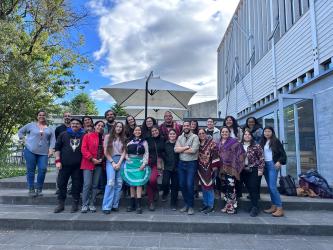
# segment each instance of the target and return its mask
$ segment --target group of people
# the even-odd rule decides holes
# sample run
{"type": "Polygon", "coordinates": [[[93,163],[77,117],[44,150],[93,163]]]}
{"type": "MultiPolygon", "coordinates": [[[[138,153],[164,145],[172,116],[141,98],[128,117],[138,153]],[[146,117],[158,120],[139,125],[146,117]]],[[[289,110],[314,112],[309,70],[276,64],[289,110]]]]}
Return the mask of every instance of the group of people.
{"type": "Polygon", "coordinates": [[[37,114],[37,122],[30,123],[21,128],[18,134],[20,139],[25,139],[24,156],[26,160],[29,195],[34,197],[41,196],[47,167],[48,156],[55,154],[55,164],[59,171],[57,179],[58,193],[58,204],[53,212],[58,213],[64,211],[68,183],[71,178],[71,192],[73,199],[71,212],[78,212],[82,192],[81,213],[96,212],[96,198],[100,189],[105,189],[101,211],[106,214],[119,211],[119,203],[122,191],[129,192],[129,203],[126,211],[141,214],[143,210],[142,197],[143,193],[147,194],[148,209],[154,212],[156,199],[159,195],[158,178],[162,179],[162,201],[167,201],[170,193],[170,206],[172,210],[178,210],[178,194],[180,190],[185,204],[179,211],[190,215],[194,214],[194,197],[200,186],[202,194],[202,206],[199,211],[208,214],[214,211],[215,194],[224,198],[225,204],[221,211],[230,214],[237,214],[238,198],[242,196],[243,184],[247,189],[251,203],[250,216],[258,216],[259,206],[261,178],[265,176],[272,204],[265,212],[277,217],[284,216],[281,199],[277,187],[278,172],[282,165],[286,164],[286,154],[272,127],[262,128],[255,117],[248,118],[244,127],[240,127],[234,117],[227,115],[221,129],[216,128],[214,119],[208,117],[206,128],[199,128],[197,121],[184,121],[182,125],[174,121],[170,111],[164,113],[164,121],[159,127],[154,117],[147,117],[140,127],[133,116],[127,116],[125,124],[116,120],[116,114],[112,109],[105,112],[105,122],[101,120],[94,122],[91,117],[85,115],[82,119],[72,118],[69,112],[64,113],[64,124],[53,130],[47,125],[46,112],[41,110],[37,114]],[[35,173],[38,166],[37,184],[35,186],[35,173]]]}

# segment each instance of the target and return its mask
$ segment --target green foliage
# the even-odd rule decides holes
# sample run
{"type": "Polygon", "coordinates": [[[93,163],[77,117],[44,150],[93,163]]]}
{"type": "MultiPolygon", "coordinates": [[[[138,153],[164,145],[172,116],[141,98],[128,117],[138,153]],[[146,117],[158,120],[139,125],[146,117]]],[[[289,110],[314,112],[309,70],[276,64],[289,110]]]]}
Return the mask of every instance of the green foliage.
{"type": "Polygon", "coordinates": [[[78,37],[77,41],[71,41],[69,35],[70,29],[78,25],[85,15],[73,12],[70,8],[67,1],[61,0],[1,0],[0,5],[0,126],[1,130],[0,137],[0,148],[4,147],[20,126],[33,120],[37,110],[43,108],[51,113],[56,112],[59,108],[55,100],[64,96],[67,91],[86,84],[75,77],[73,70],[73,66],[85,66],[89,65],[87,58],[82,56],[77,52],[77,48],[82,44],[82,37],[78,37]]]}
{"type": "Polygon", "coordinates": [[[127,116],[128,114],[125,109],[121,106],[117,104],[113,104],[115,105],[111,106],[111,108],[117,115],[118,116],[127,116]]]}
{"type": "Polygon", "coordinates": [[[72,99],[69,105],[71,113],[75,115],[98,115],[98,111],[95,103],[89,96],[89,95],[85,93],[81,93],[72,99]]]}
{"type": "Polygon", "coordinates": [[[0,164],[0,179],[19,176],[24,176],[26,173],[26,168],[24,166],[8,165],[0,164]]]}

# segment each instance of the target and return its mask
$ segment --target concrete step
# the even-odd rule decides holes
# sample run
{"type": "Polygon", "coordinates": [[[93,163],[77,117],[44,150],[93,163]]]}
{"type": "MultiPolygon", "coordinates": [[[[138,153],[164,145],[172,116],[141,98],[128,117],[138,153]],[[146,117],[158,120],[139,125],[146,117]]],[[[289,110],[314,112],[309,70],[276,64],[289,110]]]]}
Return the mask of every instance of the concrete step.
{"type": "Polygon", "coordinates": [[[127,213],[123,208],[118,212],[105,215],[99,211],[92,213],[83,214],[79,213],[69,213],[69,207],[67,207],[65,212],[58,214],[53,213],[54,206],[28,205],[14,205],[0,204],[0,230],[26,229],[33,230],[51,230],[104,231],[158,232],[187,233],[218,233],[241,234],[292,235],[310,235],[333,236],[333,211],[286,211],[285,217],[275,218],[270,215],[262,214],[254,218],[250,217],[247,213],[243,212],[233,215],[222,214],[221,212],[215,212],[208,215],[205,215],[198,212],[191,216],[175,211],[169,209],[161,208],[154,212],[150,212],[146,210],[140,215],[133,213],[127,213]]]}
{"type": "MultiPolygon", "coordinates": [[[[55,190],[43,190],[43,196],[34,198],[29,197],[26,189],[0,189],[0,204],[29,205],[55,205],[57,202],[57,197],[55,194],[55,190]]],[[[282,196],[283,205],[286,210],[296,210],[311,211],[322,210],[333,211],[333,199],[310,198],[304,197],[294,197],[282,196]]],[[[266,194],[262,194],[259,204],[261,208],[266,208],[270,206],[270,196],[266,194]]],[[[247,210],[250,206],[250,201],[246,198],[247,194],[244,194],[243,197],[239,201],[239,209],[243,210],[247,210]]],[[[163,203],[160,198],[156,203],[157,208],[168,208],[170,203],[169,200],[163,203]]],[[[129,197],[123,197],[120,202],[120,206],[125,207],[129,204],[129,197]]],[[[215,207],[218,208],[222,207],[223,203],[222,199],[215,199],[215,207]]],[[[196,198],[195,201],[195,207],[199,208],[202,203],[202,198],[196,198]]],[[[103,197],[102,195],[99,195],[97,199],[97,204],[101,205],[103,197]]],[[[69,195],[66,201],[66,204],[71,204],[73,198],[69,195]]],[[[181,193],[179,193],[179,205],[181,206],[183,203],[181,193]]],[[[147,204],[147,199],[145,196],[143,199],[143,204],[147,204]]]]}

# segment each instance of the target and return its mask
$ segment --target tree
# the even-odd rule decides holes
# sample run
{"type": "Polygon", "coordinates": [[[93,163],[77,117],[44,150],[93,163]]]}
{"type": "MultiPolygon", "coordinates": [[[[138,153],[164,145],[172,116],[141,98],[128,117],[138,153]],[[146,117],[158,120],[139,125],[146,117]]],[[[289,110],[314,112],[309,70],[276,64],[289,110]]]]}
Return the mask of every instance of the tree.
{"type": "Polygon", "coordinates": [[[111,109],[118,115],[116,116],[127,116],[128,114],[124,108],[116,103],[116,105],[115,103],[112,107],[111,105],[111,109]]]}
{"type": "Polygon", "coordinates": [[[71,114],[80,115],[98,115],[98,111],[95,103],[86,93],[83,93],[79,94],[71,100],[70,105],[70,111],[73,113],[71,114]]]}
{"type": "Polygon", "coordinates": [[[9,141],[12,135],[16,132],[18,127],[34,119],[37,110],[42,108],[52,113],[57,107],[55,100],[64,96],[67,91],[86,84],[75,77],[73,70],[73,66],[85,66],[89,65],[88,59],[77,52],[77,48],[82,45],[83,39],[80,35],[75,42],[69,35],[71,29],[79,24],[86,14],[74,12],[65,0],[1,0],[0,5],[0,126],[1,130],[0,137],[0,148],[4,147],[9,141]]]}

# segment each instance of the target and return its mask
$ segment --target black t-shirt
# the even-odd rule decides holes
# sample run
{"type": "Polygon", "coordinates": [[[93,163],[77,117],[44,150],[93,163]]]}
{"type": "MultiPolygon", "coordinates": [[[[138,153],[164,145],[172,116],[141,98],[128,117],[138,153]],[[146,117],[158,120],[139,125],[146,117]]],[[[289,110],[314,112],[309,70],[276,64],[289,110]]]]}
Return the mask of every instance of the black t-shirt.
{"type": "Polygon", "coordinates": [[[63,124],[59,126],[55,129],[55,135],[56,141],[58,137],[61,133],[66,131],[67,130],[67,126],[64,124],[63,124]]]}
{"type": "Polygon", "coordinates": [[[61,162],[63,166],[73,166],[79,168],[80,168],[82,156],[81,150],[83,134],[80,136],[74,136],[68,133],[69,132],[65,132],[60,134],[57,140],[55,147],[55,151],[60,151],[60,156],[61,162]]]}

